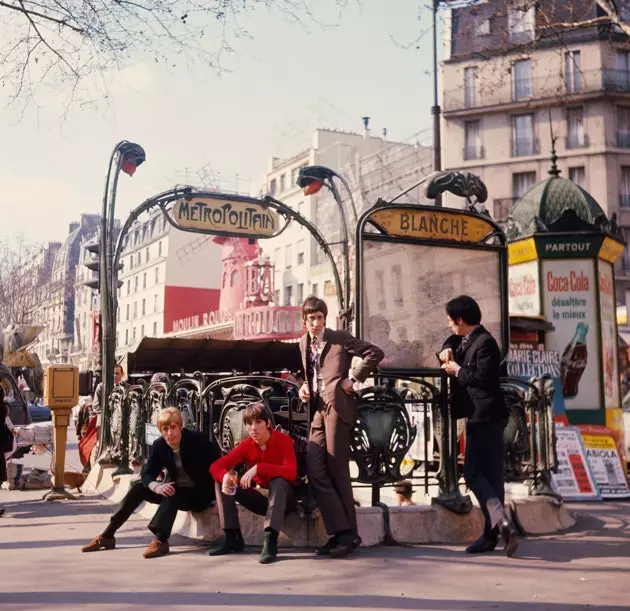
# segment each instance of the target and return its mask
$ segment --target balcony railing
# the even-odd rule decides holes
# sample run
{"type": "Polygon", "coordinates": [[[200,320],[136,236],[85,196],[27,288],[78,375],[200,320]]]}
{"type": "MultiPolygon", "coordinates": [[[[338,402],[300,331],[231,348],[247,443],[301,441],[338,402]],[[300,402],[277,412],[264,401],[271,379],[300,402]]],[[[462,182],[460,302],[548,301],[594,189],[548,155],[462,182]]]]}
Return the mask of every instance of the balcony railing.
{"type": "Polygon", "coordinates": [[[565,145],[566,149],[570,149],[585,148],[589,146],[590,142],[588,136],[584,134],[571,134],[565,138],[565,145]]]}
{"type": "Polygon", "coordinates": [[[511,212],[515,202],[519,199],[517,198],[503,198],[499,199],[493,199],[493,209],[492,214],[495,221],[500,222],[505,221],[511,212]]]}
{"type": "Polygon", "coordinates": [[[514,138],[512,141],[512,157],[518,157],[527,156],[539,154],[540,150],[538,139],[527,137],[525,138],[514,138]]]}
{"type": "Polygon", "coordinates": [[[463,156],[464,160],[473,160],[484,159],[485,155],[484,148],[481,146],[475,145],[470,146],[465,146],[463,152],[463,156]]]}
{"type": "Polygon", "coordinates": [[[630,148],[630,132],[624,132],[622,131],[617,133],[616,137],[617,147],[622,148],[630,148]]]}
{"type": "Polygon", "coordinates": [[[501,105],[526,103],[536,100],[576,98],[586,93],[630,93],[630,71],[610,69],[609,68],[579,72],[579,79],[567,79],[563,72],[529,79],[520,79],[516,82],[508,77],[499,77],[476,80],[476,91],[465,94],[464,86],[444,91],[443,98],[443,111],[450,112],[470,108],[481,108],[501,105]]]}

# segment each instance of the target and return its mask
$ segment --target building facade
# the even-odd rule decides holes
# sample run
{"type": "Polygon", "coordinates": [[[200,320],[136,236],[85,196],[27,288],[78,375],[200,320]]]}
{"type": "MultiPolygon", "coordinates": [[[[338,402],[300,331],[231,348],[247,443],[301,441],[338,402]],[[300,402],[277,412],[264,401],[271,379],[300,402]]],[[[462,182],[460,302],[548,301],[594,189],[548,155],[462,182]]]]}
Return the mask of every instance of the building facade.
{"type": "Polygon", "coordinates": [[[84,239],[97,231],[100,223],[100,215],[82,214],[79,222],[70,223],[68,236],[59,246],[55,246],[55,253],[49,283],[42,286],[42,300],[33,315],[34,322],[44,327],[33,348],[44,365],[57,362],[71,362],[71,355],[75,350],[75,322],[77,299],[77,270],[81,255],[81,245],[84,239]]]}
{"type": "MultiPolygon", "coordinates": [[[[318,129],[313,134],[311,147],[285,160],[272,158],[263,190],[299,212],[317,226],[331,247],[338,269],[342,274],[342,227],[339,209],[330,192],[325,188],[315,194],[306,196],[296,183],[300,168],[311,165],[319,165],[331,168],[347,181],[358,216],[364,210],[375,204],[379,197],[385,199],[391,198],[420,180],[431,172],[431,153],[429,148],[422,146],[415,136],[405,142],[387,141],[385,133],[382,137],[372,136],[367,126],[363,134],[318,129]]],[[[261,241],[263,252],[270,257],[275,269],[275,304],[285,306],[299,306],[307,295],[314,294],[325,299],[329,308],[328,324],[334,327],[339,313],[334,277],[327,257],[306,229],[294,223],[277,238],[261,241]]],[[[356,220],[350,195],[341,183],[337,182],[349,225],[349,245],[351,272],[354,266],[354,235],[356,220]]],[[[418,189],[413,189],[402,201],[425,202],[418,189]]]]}
{"type": "MultiPolygon", "coordinates": [[[[606,22],[588,27],[567,28],[559,25],[603,18],[594,2],[575,2],[559,3],[548,0],[539,3],[505,2],[501,0],[489,1],[451,10],[447,36],[447,56],[442,65],[443,147],[443,167],[467,169],[481,176],[489,190],[488,209],[496,220],[504,220],[510,213],[513,203],[547,175],[553,137],[561,174],[588,191],[602,207],[609,218],[615,217],[622,228],[630,229],[630,58],[626,37],[606,22]]],[[[627,249],[617,267],[617,302],[630,298],[630,255],[627,249]]],[[[445,205],[453,199],[448,196],[445,205]]]]}
{"type": "Polygon", "coordinates": [[[119,355],[130,351],[144,337],[158,337],[186,330],[196,325],[196,317],[203,312],[213,312],[219,310],[221,279],[221,248],[210,236],[181,231],[173,227],[159,210],[133,226],[124,240],[121,260],[124,268],[118,273],[122,284],[118,290],[117,329],[116,346],[119,355]]]}

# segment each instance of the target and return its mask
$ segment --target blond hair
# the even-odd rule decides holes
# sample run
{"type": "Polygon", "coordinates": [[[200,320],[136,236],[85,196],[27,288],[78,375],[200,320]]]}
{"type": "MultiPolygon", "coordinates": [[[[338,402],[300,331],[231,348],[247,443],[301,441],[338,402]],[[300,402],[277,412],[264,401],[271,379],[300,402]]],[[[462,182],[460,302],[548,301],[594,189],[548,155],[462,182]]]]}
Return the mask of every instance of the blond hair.
{"type": "Polygon", "coordinates": [[[158,430],[161,432],[164,426],[168,423],[172,422],[180,425],[178,426],[183,427],[183,419],[180,410],[174,407],[168,407],[163,409],[158,413],[157,424],[158,430]]]}

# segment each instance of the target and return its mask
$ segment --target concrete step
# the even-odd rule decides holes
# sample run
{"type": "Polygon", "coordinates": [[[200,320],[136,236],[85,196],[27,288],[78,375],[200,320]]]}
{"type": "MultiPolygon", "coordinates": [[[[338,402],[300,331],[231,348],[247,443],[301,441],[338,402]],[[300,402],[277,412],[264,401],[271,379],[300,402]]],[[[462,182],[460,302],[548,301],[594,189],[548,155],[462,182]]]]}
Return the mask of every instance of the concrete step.
{"type": "MultiPolygon", "coordinates": [[[[412,544],[440,543],[445,544],[463,544],[473,541],[481,534],[483,526],[482,512],[475,506],[467,515],[458,515],[438,505],[417,505],[406,507],[391,506],[387,507],[392,538],[399,543],[412,544]]],[[[519,522],[529,534],[547,534],[570,528],[576,522],[563,504],[547,497],[514,498],[511,502],[519,522]]],[[[309,518],[303,519],[294,514],[287,516],[279,541],[281,546],[302,547],[314,547],[325,544],[327,537],[319,511],[309,518]]],[[[212,541],[222,537],[216,506],[199,513],[179,512],[172,532],[197,540],[212,541]]],[[[116,468],[98,465],[92,469],[83,489],[99,495],[119,504],[137,475],[112,476],[116,468]]],[[[364,546],[373,546],[383,543],[386,539],[384,515],[382,507],[357,507],[358,528],[364,546]]],[[[251,513],[239,506],[239,518],[244,538],[248,545],[260,545],[262,541],[264,518],[251,513]]],[[[155,512],[155,507],[145,502],[137,512],[149,521],[155,512]]]]}

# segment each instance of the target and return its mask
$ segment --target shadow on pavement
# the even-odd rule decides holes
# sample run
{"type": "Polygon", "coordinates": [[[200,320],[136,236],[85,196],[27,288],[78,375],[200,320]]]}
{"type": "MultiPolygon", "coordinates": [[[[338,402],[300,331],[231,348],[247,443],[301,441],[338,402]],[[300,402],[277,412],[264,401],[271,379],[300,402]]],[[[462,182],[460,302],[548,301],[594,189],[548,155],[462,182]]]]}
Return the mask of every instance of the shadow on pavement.
{"type": "Polygon", "coordinates": [[[171,607],[178,609],[188,606],[210,606],[284,608],[288,609],[310,607],[329,607],[333,608],[427,610],[446,611],[454,608],[465,608],[472,611],[493,608],[509,611],[515,610],[532,611],[604,611],[627,610],[628,606],[542,602],[479,601],[456,599],[428,599],[399,596],[283,594],[207,592],[180,592],[176,593],[162,592],[28,592],[12,593],[2,592],[2,604],[24,605],[29,604],[40,604],[47,607],[58,605],[93,605],[117,604],[127,608],[137,605],[149,605],[159,607],[171,607]]]}

